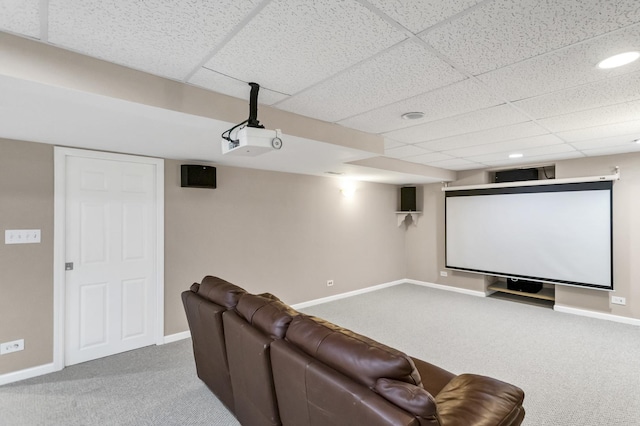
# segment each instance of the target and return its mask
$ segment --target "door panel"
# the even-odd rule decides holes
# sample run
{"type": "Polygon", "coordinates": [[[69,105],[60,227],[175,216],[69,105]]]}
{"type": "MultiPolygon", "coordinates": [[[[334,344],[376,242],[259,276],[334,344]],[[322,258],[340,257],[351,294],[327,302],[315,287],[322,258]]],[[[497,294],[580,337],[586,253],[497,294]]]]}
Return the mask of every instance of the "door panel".
{"type": "Polygon", "coordinates": [[[147,284],[145,279],[132,279],[123,281],[122,286],[123,290],[122,331],[122,335],[123,339],[129,339],[142,336],[146,331],[146,315],[145,308],[148,304],[146,293],[147,284]]]}
{"type": "Polygon", "coordinates": [[[80,241],[81,246],[79,252],[81,256],[80,260],[82,264],[97,263],[103,263],[107,261],[107,242],[108,238],[107,231],[108,227],[107,220],[108,213],[107,209],[108,205],[93,203],[81,203],[80,221],[79,225],[80,241]]]}
{"type": "Polygon", "coordinates": [[[107,335],[108,315],[107,307],[108,305],[108,296],[107,283],[98,283],[96,284],[85,284],[80,287],[79,302],[80,349],[85,349],[100,345],[104,345],[108,343],[107,335]]]}

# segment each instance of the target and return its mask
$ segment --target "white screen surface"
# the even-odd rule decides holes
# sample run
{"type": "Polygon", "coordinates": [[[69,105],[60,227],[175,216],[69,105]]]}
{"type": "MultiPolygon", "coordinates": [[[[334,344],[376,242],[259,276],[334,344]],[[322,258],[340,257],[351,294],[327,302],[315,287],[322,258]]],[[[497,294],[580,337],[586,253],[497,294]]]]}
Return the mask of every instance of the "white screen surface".
{"type": "Polygon", "coordinates": [[[543,192],[504,193],[470,192],[470,195],[456,196],[455,192],[446,196],[446,266],[455,269],[544,281],[612,289],[611,228],[611,189],[561,191],[538,187],[543,192]]]}

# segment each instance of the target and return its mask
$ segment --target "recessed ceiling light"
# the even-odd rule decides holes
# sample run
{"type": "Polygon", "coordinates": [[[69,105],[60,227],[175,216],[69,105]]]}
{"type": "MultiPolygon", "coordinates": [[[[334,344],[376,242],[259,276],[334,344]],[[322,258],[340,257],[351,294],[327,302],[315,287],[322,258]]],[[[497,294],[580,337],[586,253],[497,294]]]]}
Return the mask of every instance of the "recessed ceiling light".
{"type": "Polygon", "coordinates": [[[607,69],[619,67],[630,63],[640,58],[640,52],[636,51],[627,52],[618,54],[610,57],[603,60],[598,63],[598,67],[602,69],[607,69]]]}
{"type": "Polygon", "coordinates": [[[514,153],[509,155],[509,158],[515,159],[516,158],[522,158],[523,156],[523,154],[521,153],[514,153]]]}
{"type": "Polygon", "coordinates": [[[335,175],[343,175],[344,173],[342,172],[328,171],[323,172],[326,174],[335,175]]]}
{"type": "Polygon", "coordinates": [[[638,139],[636,139],[632,141],[633,143],[640,144],[640,138],[638,139]]]}
{"type": "Polygon", "coordinates": [[[407,120],[414,120],[423,118],[425,114],[423,113],[425,112],[408,112],[401,115],[401,118],[407,120]]]}

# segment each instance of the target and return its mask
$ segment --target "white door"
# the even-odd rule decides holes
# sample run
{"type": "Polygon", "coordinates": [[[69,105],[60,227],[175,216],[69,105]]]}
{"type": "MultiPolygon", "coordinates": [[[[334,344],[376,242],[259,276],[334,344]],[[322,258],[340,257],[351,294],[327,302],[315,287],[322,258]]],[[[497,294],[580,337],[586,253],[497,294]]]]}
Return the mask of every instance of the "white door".
{"type": "Polygon", "coordinates": [[[155,343],[156,295],[157,278],[156,273],[156,198],[155,165],[131,162],[69,156],[66,165],[66,262],[73,263],[72,270],[66,271],[65,306],[65,365],[70,365],[150,345],[155,343]]]}

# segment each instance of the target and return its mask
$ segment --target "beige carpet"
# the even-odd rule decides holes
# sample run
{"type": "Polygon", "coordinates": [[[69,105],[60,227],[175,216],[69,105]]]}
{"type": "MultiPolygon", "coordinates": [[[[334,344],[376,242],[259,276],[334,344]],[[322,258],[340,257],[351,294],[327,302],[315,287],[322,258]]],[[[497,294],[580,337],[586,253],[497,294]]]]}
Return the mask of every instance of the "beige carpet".
{"type": "MultiPolygon", "coordinates": [[[[406,284],[303,309],[306,313],[319,316],[390,345],[456,373],[470,372],[495,377],[522,387],[525,391],[526,426],[627,426],[640,424],[640,328],[632,326],[555,312],[551,309],[489,298],[482,298],[406,284]]],[[[190,339],[166,345],[146,348],[66,368],[60,372],[0,387],[0,425],[238,425],[235,419],[196,377],[190,339]]]]}

